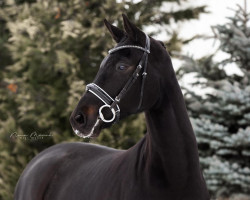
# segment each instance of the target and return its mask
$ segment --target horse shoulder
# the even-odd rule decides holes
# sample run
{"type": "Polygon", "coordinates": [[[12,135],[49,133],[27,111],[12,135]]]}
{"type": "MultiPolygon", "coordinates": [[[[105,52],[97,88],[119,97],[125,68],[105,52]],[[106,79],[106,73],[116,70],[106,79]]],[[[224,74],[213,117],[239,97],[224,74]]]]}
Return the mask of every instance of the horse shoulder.
{"type": "Polygon", "coordinates": [[[104,147],[97,145],[82,143],[64,143],[55,145],[43,151],[33,158],[27,166],[23,172],[17,184],[14,197],[15,200],[23,200],[44,199],[44,195],[46,194],[46,191],[53,180],[52,180],[59,168],[61,168],[65,162],[73,156],[81,157],[86,163],[89,159],[93,159],[94,155],[99,155],[100,157],[100,152],[105,153],[112,152],[114,149],[104,147]]]}

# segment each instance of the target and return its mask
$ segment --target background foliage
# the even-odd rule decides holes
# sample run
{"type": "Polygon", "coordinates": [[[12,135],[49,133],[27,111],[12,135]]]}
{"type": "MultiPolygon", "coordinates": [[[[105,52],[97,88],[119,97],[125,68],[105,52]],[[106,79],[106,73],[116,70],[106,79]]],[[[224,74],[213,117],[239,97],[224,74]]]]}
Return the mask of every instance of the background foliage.
{"type": "Polygon", "coordinates": [[[184,64],[177,73],[181,77],[193,74],[192,75],[196,80],[191,87],[198,87],[202,90],[206,90],[202,94],[198,94],[192,89],[184,88],[186,91],[185,95],[187,107],[193,123],[200,151],[200,159],[204,172],[206,181],[211,193],[217,196],[228,196],[234,193],[240,193],[250,194],[250,13],[247,13],[247,9],[239,6],[235,9],[235,16],[228,18],[228,22],[224,25],[219,25],[212,28],[216,39],[220,41],[220,45],[217,53],[208,56],[199,60],[194,60],[186,56],[184,64]],[[219,51],[227,54],[226,58],[218,62],[214,58],[219,51]],[[229,73],[232,67],[238,69],[239,73],[229,73]]]}
{"type": "MultiPolygon", "coordinates": [[[[121,13],[125,13],[133,20],[137,19],[136,23],[141,29],[143,25],[158,24],[162,25],[168,24],[171,19],[180,20],[197,18],[200,12],[204,12],[204,6],[193,9],[180,10],[176,12],[165,12],[159,9],[164,1],[160,0],[150,1],[143,1],[136,3],[132,1],[123,1],[119,4],[114,0],[74,0],[70,1],[62,0],[7,0],[0,2],[0,68],[1,72],[0,77],[0,198],[5,200],[12,199],[15,185],[22,171],[29,161],[38,153],[49,146],[61,142],[82,140],[74,135],[69,123],[69,117],[85,89],[85,85],[92,80],[98,69],[99,64],[108,51],[114,44],[103,25],[103,19],[106,18],[121,27],[121,13]],[[50,136],[39,137],[41,134],[50,136]]],[[[143,115],[133,116],[110,129],[104,130],[98,139],[91,141],[117,148],[128,148],[136,143],[143,135],[145,131],[143,115]]]]}

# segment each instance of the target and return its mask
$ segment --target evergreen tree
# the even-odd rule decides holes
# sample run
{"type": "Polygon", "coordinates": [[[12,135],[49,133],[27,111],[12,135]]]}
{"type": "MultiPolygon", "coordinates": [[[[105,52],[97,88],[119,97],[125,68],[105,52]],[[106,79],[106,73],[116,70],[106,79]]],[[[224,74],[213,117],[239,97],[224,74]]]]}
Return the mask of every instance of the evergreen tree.
{"type": "MultiPolygon", "coordinates": [[[[163,25],[169,23],[170,19],[181,20],[197,18],[199,13],[204,11],[204,7],[200,7],[168,13],[160,10],[163,0],[132,2],[134,1],[123,1],[119,3],[114,0],[75,0],[71,1],[61,0],[17,0],[0,1],[1,6],[0,11],[0,67],[1,71],[0,78],[0,199],[8,200],[13,198],[14,188],[22,171],[30,160],[43,149],[60,142],[83,140],[74,135],[68,120],[70,115],[84,91],[86,83],[91,82],[101,61],[106,54],[107,50],[114,46],[114,43],[103,26],[103,19],[106,18],[121,27],[121,13],[126,13],[132,20],[136,18],[137,25],[142,28],[142,25],[159,24],[163,25]],[[42,137],[38,135],[47,135],[42,137]]],[[[135,144],[145,131],[142,115],[134,116],[103,132],[94,142],[117,148],[128,148],[135,144]]]]}
{"type": "Polygon", "coordinates": [[[220,51],[227,53],[229,57],[220,62],[215,62],[212,55],[196,61],[190,58],[186,59],[185,64],[179,69],[178,74],[182,76],[192,73],[197,78],[193,85],[205,89],[209,88],[205,95],[200,95],[196,92],[186,88],[185,94],[187,107],[192,117],[193,126],[196,134],[200,152],[200,158],[204,171],[206,181],[211,193],[215,196],[227,196],[236,193],[250,194],[250,15],[245,8],[239,6],[235,12],[235,16],[228,18],[229,22],[224,25],[220,25],[213,27],[215,36],[220,42],[220,51]],[[228,73],[229,68],[233,65],[241,69],[242,75],[228,73]]]}

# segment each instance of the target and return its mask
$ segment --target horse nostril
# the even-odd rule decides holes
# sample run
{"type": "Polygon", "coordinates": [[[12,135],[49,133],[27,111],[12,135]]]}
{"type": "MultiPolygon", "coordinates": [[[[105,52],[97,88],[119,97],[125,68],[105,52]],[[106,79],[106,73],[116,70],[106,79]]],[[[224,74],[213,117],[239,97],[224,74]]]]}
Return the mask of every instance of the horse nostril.
{"type": "Polygon", "coordinates": [[[75,121],[80,124],[84,124],[85,122],[85,117],[81,114],[77,114],[75,117],[75,121]]]}

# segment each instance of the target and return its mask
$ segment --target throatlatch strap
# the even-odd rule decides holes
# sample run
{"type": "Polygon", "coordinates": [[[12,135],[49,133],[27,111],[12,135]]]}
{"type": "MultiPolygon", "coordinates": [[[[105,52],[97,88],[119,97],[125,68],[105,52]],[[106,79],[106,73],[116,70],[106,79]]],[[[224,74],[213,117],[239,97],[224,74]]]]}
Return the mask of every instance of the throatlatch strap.
{"type": "MultiPolygon", "coordinates": [[[[144,65],[144,69],[142,75],[142,81],[140,93],[140,99],[139,104],[137,110],[139,110],[141,108],[143,99],[144,90],[145,82],[147,75],[147,71],[148,57],[148,53],[147,55],[145,51],[143,57],[145,57],[144,65]]],[[[148,36],[146,34],[146,48],[150,49],[150,40],[148,36]]],[[[143,58],[142,61],[144,60],[143,58]]]]}

